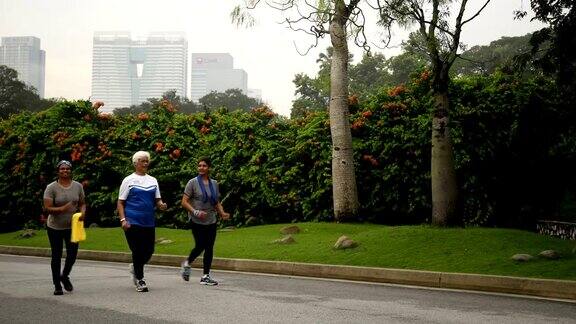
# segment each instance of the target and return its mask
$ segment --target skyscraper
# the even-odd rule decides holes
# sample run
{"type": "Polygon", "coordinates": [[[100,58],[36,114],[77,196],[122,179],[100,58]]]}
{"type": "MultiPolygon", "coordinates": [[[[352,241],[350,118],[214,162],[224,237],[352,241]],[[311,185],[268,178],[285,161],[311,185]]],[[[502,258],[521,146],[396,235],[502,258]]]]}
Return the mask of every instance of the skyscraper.
{"type": "Polygon", "coordinates": [[[19,80],[35,88],[39,96],[43,99],[45,88],[45,51],[40,49],[40,39],[36,37],[27,36],[29,37],[2,37],[2,44],[0,47],[0,65],[5,65],[17,71],[19,80]]]}
{"type": "Polygon", "coordinates": [[[243,69],[233,69],[233,59],[231,55],[227,53],[192,53],[191,74],[191,99],[197,102],[200,98],[213,91],[223,92],[229,89],[240,89],[246,95],[248,91],[247,84],[248,75],[243,69]]]}
{"type": "Polygon", "coordinates": [[[176,32],[153,33],[142,39],[132,39],[129,32],[95,32],[93,43],[92,100],[102,100],[105,104],[104,111],[110,112],[114,109],[139,104],[150,98],[159,98],[166,91],[175,90],[178,95],[186,98],[187,84],[187,41],[184,33],[176,32]]]}
{"type": "Polygon", "coordinates": [[[249,88],[247,92],[247,96],[251,98],[258,99],[256,100],[262,101],[262,91],[261,89],[249,88]]]}

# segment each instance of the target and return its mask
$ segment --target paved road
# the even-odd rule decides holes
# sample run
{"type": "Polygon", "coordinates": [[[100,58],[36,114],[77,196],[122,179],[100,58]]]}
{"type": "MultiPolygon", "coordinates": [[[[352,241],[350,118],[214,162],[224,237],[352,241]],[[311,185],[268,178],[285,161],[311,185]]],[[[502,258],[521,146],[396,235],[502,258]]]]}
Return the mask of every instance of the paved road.
{"type": "Polygon", "coordinates": [[[78,260],[71,277],[76,291],[60,296],[52,296],[49,259],[43,258],[0,255],[0,323],[93,323],[112,322],[135,323],[201,322],[216,323],[520,323],[576,323],[576,303],[570,303],[539,299],[499,295],[413,288],[389,285],[335,281],[217,271],[213,276],[222,283],[214,288],[198,285],[199,270],[194,269],[190,283],[180,280],[176,267],[146,266],[146,277],[151,292],[138,294],[132,285],[126,264],[78,260]]]}

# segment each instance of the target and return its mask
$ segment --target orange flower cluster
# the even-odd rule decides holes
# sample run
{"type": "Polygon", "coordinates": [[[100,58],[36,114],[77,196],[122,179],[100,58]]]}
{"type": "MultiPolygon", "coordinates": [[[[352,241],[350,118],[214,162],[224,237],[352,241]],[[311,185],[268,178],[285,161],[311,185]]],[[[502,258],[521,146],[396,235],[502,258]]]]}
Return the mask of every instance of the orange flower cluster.
{"type": "Polygon", "coordinates": [[[371,165],[376,167],[377,165],[378,167],[379,163],[377,159],[371,155],[367,154],[366,154],[361,158],[365,161],[368,161],[371,165]]]}
{"type": "Polygon", "coordinates": [[[364,127],[365,123],[365,118],[361,117],[360,117],[352,123],[351,128],[353,130],[358,130],[364,127]]]}
{"type": "Polygon", "coordinates": [[[69,136],[69,134],[65,132],[59,131],[52,135],[52,139],[53,139],[57,146],[61,148],[63,146],[64,142],[69,136]]]}
{"type": "Polygon", "coordinates": [[[165,99],[163,100],[162,100],[160,104],[162,108],[166,109],[169,112],[175,112],[176,110],[176,109],[171,101],[165,99]]]}
{"type": "Polygon", "coordinates": [[[146,113],[142,112],[138,114],[137,117],[138,120],[143,121],[149,120],[150,117],[148,113],[146,113]]]}
{"type": "Polygon", "coordinates": [[[359,101],[358,98],[359,97],[355,94],[348,97],[348,105],[350,106],[354,106],[358,105],[359,101]]]}
{"type": "Polygon", "coordinates": [[[90,122],[92,120],[92,116],[90,114],[86,114],[83,116],[83,120],[87,122],[90,122]]]}
{"type": "Polygon", "coordinates": [[[427,81],[430,77],[430,72],[428,70],[424,70],[420,75],[420,80],[423,81],[427,81]]]}
{"type": "Polygon", "coordinates": [[[389,96],[394,97],[398,96],[406,92],[407,90],[405,86],[403,85],[399,85],[389,90],[388,93],[389,96]]]}
{"type": "Polygon", "coordinates": [[[164,144],[161,142],[157,142],[154,144],[155,150],[155,152],[160,153],[164,150],[164,144]]]}
{"type": "Polygon", "coordinates": [[[99,120],[106,121],[111,120],[113,116],[111,115],[113,114],[103,113],[101,114],[99,114],[98,117],[99,120]]]}
{"type": "Polygon", "coordinates": [[[362,117],[367,118],[367,119],[372,116],[373,112],[372,114],[372,111],[368,110],[366,112],[365,110],[362,114],[362,117]]]}
{"type": "Polygon", "coordinates": [[[212,123],[212,118],[210,117],[206,117],[208,118],[204,119],[203,123],[199,131],[200,131],[200,133],[204,135],[210,132],[210,127],[209,127],[212,123]]]}
{"type": "Polygon", "coordinates": [[[95,110],[98,110],[100,107],[105,105],[103,101],[96,101],[92,104],[92,108],[95,110]]]}
{"type": "Polygon", "coordinates": [[[82,156],[82,152],[86,149],[86,145],[80,144],[81,143],[77,143],[72,145],[71,161],[78,161],[80,160],[82,156]]]}
{"type": "Polygon", "coordinates": [[[101,160],[107,157],[108,157],[112,156],[112,152],[107,148],[107,145],[101,142],[100,142],[98,146],[98,150],[102,153],[102,155],[98,157],[96,157],[96,160],[101,160]]]}
{"type": "Polygon", "coordinates": [[[169,157],[173,160],[175,160],[179,158],[181,154],[181,150],[179,149],[174,149],[169,155],[169,157]]]}
{"type": "Polygon", "coordinates": [[[383,109],[388,110],[394,113],[399,113],[403,112],[407,110],[407,106],[406,105],[402,103],[391,102],[389,103],[385,103],[382,107],[383,109]]]}
{"type": "Polygon", "coordinates": [[[257,107],[252,109],[251,112],[255,114],[260,114],[270,118],[274,117],[276,115],[269,107],[265,106],[260,106],[262,107],[257,107]]]}
{"type": "Polygon", "coordinates": [[[201,130],[200,128],[200,133],[203,134],[205,134],[209,133],[210,129],[210,128],[205,125],[202,125],[201,130]]]}

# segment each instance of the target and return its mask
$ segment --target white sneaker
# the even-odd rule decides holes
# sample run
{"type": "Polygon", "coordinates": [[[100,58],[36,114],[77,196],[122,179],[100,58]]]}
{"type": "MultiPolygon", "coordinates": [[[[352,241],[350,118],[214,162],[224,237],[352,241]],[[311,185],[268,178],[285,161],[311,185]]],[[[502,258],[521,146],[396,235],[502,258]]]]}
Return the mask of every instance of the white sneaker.
{"type": "Polygon", "coordinates": [[[136,286],[136,290],[139,292],[148,292],[148,288],[144,279],[140,279],[139,281],[138,279],[136,286]]]}
{"type": "Polygon", "coordinates": [[[191,268],[187,261],[186,260],[182,262],[181,267],[181,275],[184,281],[189,281],[190,276],[191,272],[191,268]]]}
{"type": "Polygon", "coordinates": [[[204,285],[208,285],[213,286],[218,285],[218,282],[214,280],[209,276],[211,275],[206,274],[202,276],[200,280],[200,284],[204,285]]]}

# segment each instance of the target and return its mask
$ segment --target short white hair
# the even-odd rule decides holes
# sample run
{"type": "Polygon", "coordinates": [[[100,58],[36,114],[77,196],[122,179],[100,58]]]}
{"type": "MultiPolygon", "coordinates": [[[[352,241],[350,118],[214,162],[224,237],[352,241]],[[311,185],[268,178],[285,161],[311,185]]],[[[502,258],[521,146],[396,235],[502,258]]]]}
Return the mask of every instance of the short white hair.
{"type": "Polygon", "coordinates": [[[132,161],[134,165],[138,162],[138,160],[142,158],[148,158],[146,159],[150,160],[150,154],[146,151],[137,151],[132,157],[132,161]]]}

